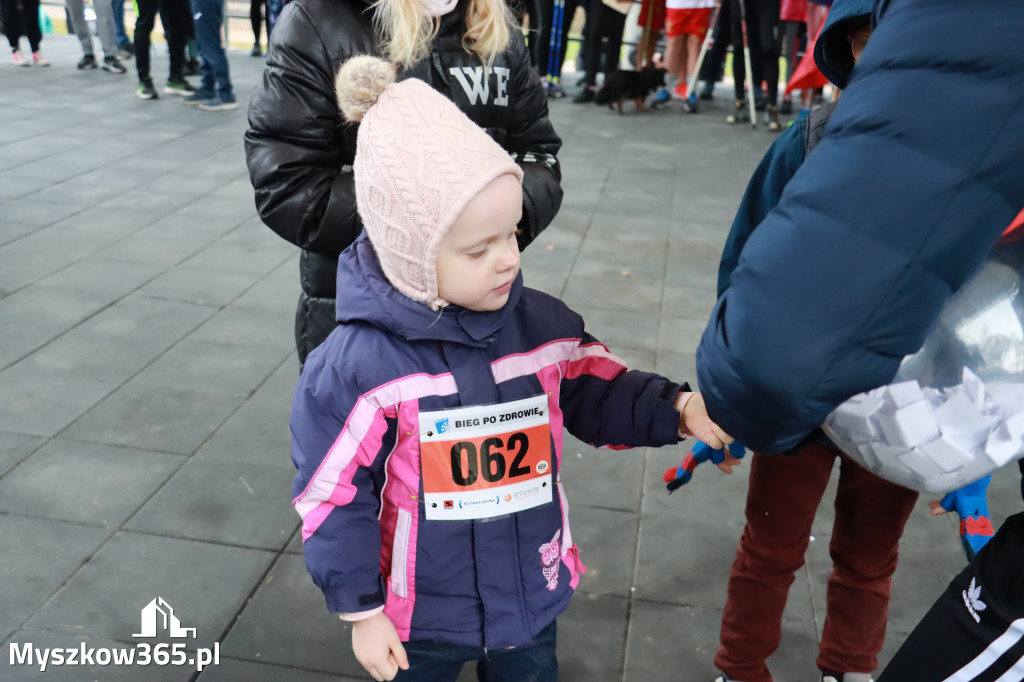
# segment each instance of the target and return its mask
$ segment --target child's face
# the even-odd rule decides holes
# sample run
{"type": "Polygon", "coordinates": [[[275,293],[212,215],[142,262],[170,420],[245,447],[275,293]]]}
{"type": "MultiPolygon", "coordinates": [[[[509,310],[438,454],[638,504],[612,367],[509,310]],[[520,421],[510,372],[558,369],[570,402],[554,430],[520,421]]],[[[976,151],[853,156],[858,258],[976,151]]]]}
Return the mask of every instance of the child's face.
{"type": "Polygon", "coordinates": [[[506,174],[495,179],[471,201],[452,226],[441,245],[437,260],[438,291],[441,297],[451,303],[474,311],[491,311],[499,309],[507,302],[511,286],[519,271],[520,258],[516,236],[517,225],[522,217],[522,192],[520,184],[514,176],[506,174]]]}

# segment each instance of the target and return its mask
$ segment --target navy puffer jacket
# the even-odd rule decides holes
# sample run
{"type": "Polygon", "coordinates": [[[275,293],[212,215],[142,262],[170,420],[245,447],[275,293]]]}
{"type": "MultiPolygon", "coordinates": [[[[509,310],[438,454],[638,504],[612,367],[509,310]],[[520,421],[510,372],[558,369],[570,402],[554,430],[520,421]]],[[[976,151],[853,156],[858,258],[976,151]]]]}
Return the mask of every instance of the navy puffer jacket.
{"type": "Polygon", "coordinates": [[[788,183],[778,205],[763,220],[744,247],[730,283],[716,304],[697,353],[698,380],[712,418],[734,437],[759,452],[788,451],[813,431],[836,405],[855,394],[891,381],[903,357],[918,350],[945,302],[977,268],[999,236],[1024,205],[1024,7],[1020,0],[888,0],[875,7],[876,28],[820,144],[788,183]]]}

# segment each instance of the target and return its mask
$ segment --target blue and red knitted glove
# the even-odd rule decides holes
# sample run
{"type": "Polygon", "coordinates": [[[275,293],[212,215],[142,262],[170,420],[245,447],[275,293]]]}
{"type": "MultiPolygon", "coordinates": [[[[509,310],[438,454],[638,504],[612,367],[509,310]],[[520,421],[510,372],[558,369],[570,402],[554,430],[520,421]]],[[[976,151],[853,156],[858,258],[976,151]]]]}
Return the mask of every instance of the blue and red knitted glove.
{"type": "Polygon", "coordinates": [[[989,517],[986,494],[992,476],[987,476],[960,489],[949,493],[939,501],[931,503],[932,513],[939,514],[943,511],[955,511],[960,519],[960,537],[968,559],[972,561],[975,556],[995,533],[989,517]]]}
{"type": "MultiPolygon", "coordinates": [[[[709,461],[716,465],[729,464],[728,455],[733,461],[742,459],[746,451],[744,447],[736,441],[725,448],[716,451],[701,441],[697,441],[678,467],[673,467],[666,471],[663,478],[670,493],[689,482],[697,465],[709,461]]],[[[727,466],[724,470],[731,474],[731,466],[727,466]]]]}

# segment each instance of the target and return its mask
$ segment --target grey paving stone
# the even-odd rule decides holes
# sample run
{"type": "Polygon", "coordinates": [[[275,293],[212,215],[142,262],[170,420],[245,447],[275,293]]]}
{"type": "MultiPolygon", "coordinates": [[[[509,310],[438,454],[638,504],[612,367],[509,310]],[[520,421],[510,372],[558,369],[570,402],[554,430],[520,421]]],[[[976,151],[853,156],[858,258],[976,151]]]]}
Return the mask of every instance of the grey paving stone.
{"type": "Polygon", "coordinates": [[[18,550],[0,553],[0,624],[9,627],[20,627],[90,556],[109,535],[107,530],[48,520],[0,514],[0,538],[4,547],[18,550]]]}
{"type": "Polygon", "coordinates": [[[0,432],[0,476],[2,476],[46,442],[47,438],[7,432],[0,432]]]}
{"type": "Polygon", "coordinates": [[[645,467],[644,449],[616,450],[595,448],[565,433],[563,443],[561,474],[568,497],[570,509],[583,505],[634,512],[639,511],[645,467]]]}
{"type": "Polygon", "coordinates": [[[586,306],[580,306],[573,309],[584,318],[587,331],[609,347],[612,352],[618,354],[625,349],[657,350],[659,320],[649,314],[620,310],[610,310],[602,308],[586,306]]]}
{"type": "Polygon", "coordinates": [[[571,307],[584,306],[614,310],[635,311],[649,314],[657,311],[661,304],[661,287],[653,285],[629,281],[611,281],[601,278],[571,276],[562,299],[571,307]]]}
{"type": "MultiPolygon", "coordinates": [[[[38,226],[4,221],[0,226],[0,245],[4,245],[27,235],[38,229],[38,226]]],[[[0,207],[4,201],[0,197],[0,207]]]]}
{"type": "MultiPolygon", "coordinates": [[[[594,594],[623,597],[630,597],[633,584],[635,550],[640,519],[637,513],[588,506],[578,503],[574,505],[570,497],[570,519],[573,541],[580,549],[580,556],[588,570],[579,583],[579,589],[594,594]]],[[[594,501],[587,495],[586,502],[594,501]]]]}
{"type": "Polygon", "coordinates": [[[106,291],[122,295],[133,291],[159,275],[163,270],[158,266],[104,260],[97,258],[85,258],[70,265],[39,281],[39,286],[49,286],[106,291]]]}
{"type": "Polygon", "coordinates": [[[26,357],[14,367],[49,375],[57,375],[117,384],[125,381],[161,354],[173,343],[170,339],[149,337],[129,337],[78,327],[55,339],[26,357]]]}
{"type": "MultiPolygon", "coordinates": [[[[61,633],[77,633],[84,627],[93,635],[127,642],[140,629],[140,610],[158,595],[171,605],[182,626],[196,628],[196,637],[188,642],[193,647],[209,647],[219,639],[271,562],[273,555],[267,552],[121,531],[115,535],[26,625],[61,633]]],[[[165,632],[158,631],[158,638],[148,640],[153,643],[170,641],[165,632]]]]}
{"type": "Polygon", "coordinates": [[[231,273],[210,269],[182,266],[167,271],[139,290],[141,294],[154,297],[186,301],[203,305],[220,306],[227,305],[256,283],[259,275],[231,273]]]}
{"type": "Polygon", "coordinates": [[[197,458],[221,462],[242,462],[291,467],[290,455],[291,435],[288,427],[290,414],[291,399],[298,376],[298,361],[291,353],[288,358],[215,434],[197,453],[197,458]]]}
{"type": "Polygon", "coordinates": [[[188,462],[127,524],[127,529],[169,536],[266,549],[279,550],[284,547],[300,522],[291,504],[291,486],[294,470],[289,461],[276,466],[238,462],[224,462],[194,459],[188,462]]]}
{"type": "Polygon", "coordinates": [[[198,678],[199,682],[238,682],[242,680],[249,682],[354,682],[373,679],[367,675],[363,677],[339,676],[291,667],[257,663],[248,661],[222,658],[220,665],[208,668],[198,678]]]}
{"type": "Polygon", "coordinates": [[[181,454],[191,454],[227,417],[238,405],[240,398],[223,394],[179,390],[128,383],[120,388],[66,429],[62,435],[68,438],[181,454]]]}
{"type": "Polygon", "coordinates": [[[116,388],[115,384],[104,382],[43,374],[28,367],[12,367],[0,373],[0,430],[40,436],[53,436],[104,398],[116,388]]]}
{"type": "Polygon", "coordinates": [[[577,590],[566,610],[558,617],[557,626],[558,641],[557,654],[559,661],[559,679],[567,682],[578,681],[621,680],[624,662],[629,602],[624,599],[589,593],[577,590]]]}
{"type": "Polygon", "coordinates": [[[136,384],[169,388],[220,393],[245,397],[264,381],[271,372],[284,360],[286,351],[261,348],[250,348],[214,343],[196,342],[185,340],[180,342],[144,370],[132,381],[136,384]]]}
{"type": "MultiPolygon", "coordinates": [[[[195,200],[196,194],[184,193],[129,192],[112,198],[100,204],[99,207],[107,210],[112,209],[149,210],[158,218],[169,214],[195,200]]],[[[127,164],[121,164],[122,168],[128,169],[127,164]]],[[[161,166],[162,170],[166,171],[166,166],[161,166]]]]}
{"type": "Polygon", "coordinates": [[[123,234],[115,232],[85,231],[54,227],[45,227],[9,244],[5,248],[21,252],[43,253],[48,255],[56,253],[79,259],[101,250],[123,238],[123,234]]]}
{"type": "MultiPolygon", "coordinates": [[[[670,316],[662,316],[658,334],[657,349],[661,352],[677,353],[694,358],[707,322],[694,319],[677,318],[670,316]]],[[[690,374],[689,380],[694,381],[696,377],[690,374]]],[[[691,366],[687,365],[687,369],[691,366]]]]}
{"type": "Polygon", "coordinates": [[[327,611],[322,593],[312,582],[302,557],[288,554],[278,559],[222,644],[222,652],[227,656],[288,666],[301,666],[307,669],[360,677],[365,674],[351,651],[351,626],[327,611]]]}
{"type": "MultiPolygon", "coordinates": [[[[668,682],[680,679],[684,673],[687,680],[712,680],[718,673],[712,662],[717,649],[721,611],[717,609],[669,605],[639,600],[633,603],[628,643],[625,681],[668,682]]],[[[813,662],[818,647],[812,624],[806,621],[784,620],[782,626],[785,646],[767,662],[778,680],[814,679],[818,674],[813,662]]]]}
{"type": "Polygon", "coordinates": [[[233,302],[235,306],[239,307],[263,309],[283,314],[293,314],[299,297],[300,289],[299,281],[293,278],[286,279],[275,276],[266,276],[246,291],[233,302]]]}
{"type": "Polygon", "coordinates": [[[72,256],[40,253],[29,253],[8,248],[11,245],[5,245],[0,251],[0,290],[12,292],[39,280],[65,267],[74,260],[72,256]]]}
{"type": "Polygon", "coordinates": [[[112,210],[108,207],[91,207],[54,224],[53,227],[59,227],[73,229],[128,233],[136,232],[156,221],[160,216],[149,211],[121,209],[112,210]]]}
{"type": "Polygon", "coordinates": [[[133,294],[122,299],[112,306],[104,310],[82,325],[83,329],[130,338],[144,337],[176,340],[190,332],[216,313],[216,308],[190,303],[154,298],[137,294],[133,294]]]}
{"type": "Polygon", "coordinates": [[[190,335],[190,340],[217,343],[232,344],[245,347],[294,350],[294,318],[292,314],[261,310],[232,305],[221,311],[190,335]]]}
{"type": "Polygon", "coordinates": [[[141,232],[132,234],[98,252],[99,257],[107,259],[149,264],[167,267],[179,264],[206,246],[209,240],[201,237],[173,237],[150,233],[143,234],[141,232]]]}
{"type": "MultiPolygon", "coordinates": [[[[700,320],[706,323],[710,316],[711,311],[715,303],[714,296],[695,295],[694,291],[690,288],[666,287],[663,292],[662,309],[664,315],[673,317],[700,320]]],[[[713,288],[707,290],[713,293],[713,288]]]]}
{"type": "MultiPolygon", "coordinates": [[[[658,350],[657,359],[654,371],[668,377],[673,380],[680,383],[689,383],[692,390],[697,390],[696,359],[695,355],[691,353],[679,353],[669,350],[658,350]]],[[[681,345],[679,347],[696,349],[696,346],[681,345]]]]}
{"type": "Polygon", "coordinates": [[[573,266],[573,275],[594,278],[604,278],[611,282],[624,284],[633,282],[646,284],[661,285],[665,279],[666,269],[664,258],[650,259],[629,253],[611,254],[590,252],[577,258],[573,266]]]}
{"type": "Polygon", "coordinates": [[[55,439],[49,442],[0,480],[0,511],[10,514],[23,514],[111,528],[120,526],[181,464],[181,457],[103,445],[55,439]],[[60,495],[53,495],[56,481],[74,481],[73,485],[62,486],[60,495]]]}
{"type": "Polygon", "coordinates": [[[285,244],[272,248],[256,248],[234,244],[216,243],[203,249],[185,262],[186,267],[207,268],[215,268],[225,272],[244,273],[262,275],[271,271],[291,255],[291,249],[285,244]]]}

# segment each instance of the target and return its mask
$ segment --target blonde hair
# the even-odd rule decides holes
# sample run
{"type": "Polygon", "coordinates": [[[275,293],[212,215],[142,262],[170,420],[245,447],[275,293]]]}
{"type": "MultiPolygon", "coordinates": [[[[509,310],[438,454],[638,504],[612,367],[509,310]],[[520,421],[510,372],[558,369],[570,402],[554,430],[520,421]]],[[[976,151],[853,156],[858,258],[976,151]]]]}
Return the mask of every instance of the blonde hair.
{"type": "MultiPolygon", "coordinates": [[[[439,31],[440,17],[430,16],[423,8],[423,0],[377,0],[374,5],[375,11],[374,23],[378,32],[383,37],[382,46],[385,54],[389,60],[403,68],[409,67],[427,58],[430,54],[431,44],[439,31]]],[[[466,15],[466,31],[462,39],[463,48],[474,54],[487,66],[492,65],[496,56],[508,47],[511,37],[512,15],[503,0],[470,0],[466,15]]]]}

